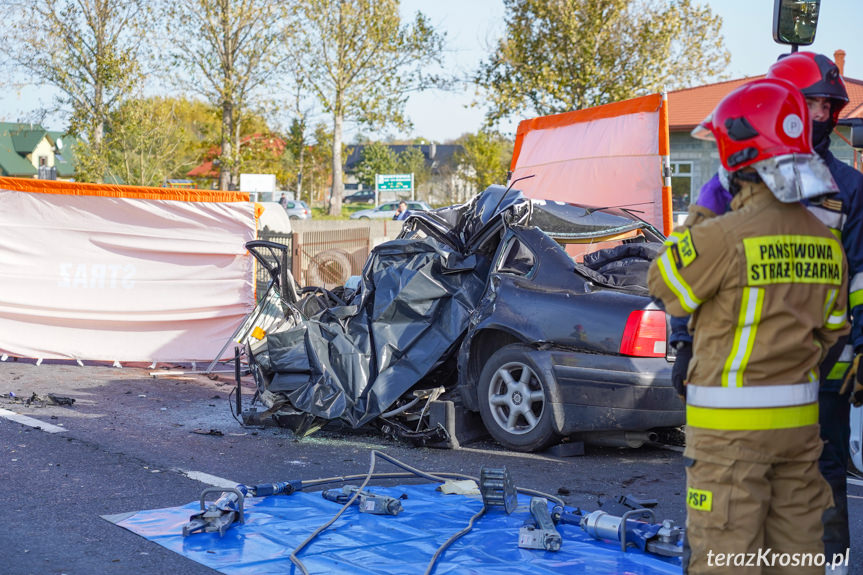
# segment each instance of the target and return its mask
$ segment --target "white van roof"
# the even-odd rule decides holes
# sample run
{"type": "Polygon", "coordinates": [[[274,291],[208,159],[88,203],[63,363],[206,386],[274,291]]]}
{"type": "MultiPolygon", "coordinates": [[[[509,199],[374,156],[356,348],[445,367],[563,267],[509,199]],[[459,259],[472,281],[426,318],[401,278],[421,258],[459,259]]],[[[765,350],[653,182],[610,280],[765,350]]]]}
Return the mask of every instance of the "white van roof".
{"type": "Polygon", "coordinates": [[[256,202],[264,208],[263,213],[259,216],[258,223],[258,232],[264,231],[266,227],[269,231],[281,234],[289,234],[292,232],[290,219],[287,213],[280,203],[276,202],[256,202]]]}

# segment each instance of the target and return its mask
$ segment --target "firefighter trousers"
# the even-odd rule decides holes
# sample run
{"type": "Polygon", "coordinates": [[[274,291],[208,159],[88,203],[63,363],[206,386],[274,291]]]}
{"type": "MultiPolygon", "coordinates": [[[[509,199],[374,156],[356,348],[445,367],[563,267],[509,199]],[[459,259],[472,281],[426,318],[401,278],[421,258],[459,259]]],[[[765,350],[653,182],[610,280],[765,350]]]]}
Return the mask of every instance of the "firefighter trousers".
{"type": "Polygon", "coordinates": [[[831,504],[831,491],[818,469],[817,461],[789,461],[766,463],[736,460],[723,461],[711,456],[710,460],[687,460],[687,534],[689,553],[684,558],[684,572],[695,575],[704,573],[765,574],[773,573],[824,574],[824,565],[817,566],[818,556],[823,557],[821,513],[831,504]]]}

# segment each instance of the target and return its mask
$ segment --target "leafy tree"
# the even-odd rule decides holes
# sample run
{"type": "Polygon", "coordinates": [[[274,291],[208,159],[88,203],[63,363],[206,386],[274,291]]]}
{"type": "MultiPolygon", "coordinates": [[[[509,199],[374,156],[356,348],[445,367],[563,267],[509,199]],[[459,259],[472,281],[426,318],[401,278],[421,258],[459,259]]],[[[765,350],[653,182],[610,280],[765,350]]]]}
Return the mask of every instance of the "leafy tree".
{"type": "Polygon", "coordinates": [[[70,132],[81,137],[76,178],[85,181],[101,181],[107,167],[107,154],[103,144],[107,122],[121,101],[131,93],[141,79],[140,55],[142,33],[149,13],[145,4],[135,0],[42,0],[32,3],[6,3],[3,7],[4,26],[11,46],[7,53],[19,67],[28,71],[35,78],[60,90],[59,106],[70,111],[70,132]]]}
{"type": "Polygon", "coordinates": [[[513,144],[497,132],[487,131],[481,131],[474,134],[466,134],[456,141],[464,147],[461,151],[457,152],[457,159],[460,177],[471,184],[475,193],[486,189],[491,184],[505,184],[513,149],[513,144]]]}
{"type": "Polygon", "coordinates": [[[440,61],[444,38],[435,32],[425,16],[418,12],[412,23],[403,25],[400,19],[398,0],[298,0],[293,15],[296,21],[291,27],[299,33],[293,44],[297,65],[305,81],[327,113],[332,114],[332,187],[330,209],[331,215],[340,215],[344,191],[342,151],[344,121],[354,121],[372,126],[381,126],[388,122],[403,125],[408,124],[403,112],[407,92],[430,86],[439,80],[428,74],[429,65],[440,61]]]}
{"type": "Polygon", "coordinates": [[[310,145],[306,147],[306,154],[304,178],[304,189],[308,190],[310,201],[320,200],[327,198],[327,189],[331,190],[332,147],[333,137],[326,124],[318,122],[312,132],[310,145]]]}
{"type": "Polygon", "coordinates": [[[697,5],[694,0],[529,0],[504,0],[507,13],[506,34],[491,57],[482,64],[475,78],[490,104],[486,119],[490,126],[513,114],[525,112],[546,115],[589,107],[659,91],[688,86],[721,73],[731,59],[720,33],[722,20],[706,6],[697,5]]]}
{"type": "Polygon", "coordinates": [[[398,173],[412,173],[414,178],[414,186],[417,191],[428,182],[430,178],[430,170],[427,165],[425,156],[418,146],[411,146],[398,154],[397,169],[398,173]]]}
{"type": "Polygon", "coordinates": [[[188,73],[188,86],[200,92],[209,102],[220,110],[221,117],[220,170],[219,189],[228,189],[237,185],[242,161],[240,146],[243,120],[264,86],[277,70],[281,60],[279,48],[283,39],[284,29],[280,24],[282,11],[279,5],[268,0],[170,0],[165,6],[175,62],[188,73]]]}
{"type": "Polygon", "coordinates": [[[106,135],[106,146],[108,150],[109,173],[128,184],[151,186],[162,185],[172,174],[181,160],[178,153],[183,143],[188,137],[176,113],[175,107],[176,101],[160,98],[128,99],[112,114],[109,129],[106,135]]]}
{"type": "Polygon", "coordinates": [[[395,173],[398,169],[398,157],[389,145],[378,142],[374,142],[363,147],[363,159],[357,164],[356,171],[359,182],[366,188],[374,188],[376,174],[390,174],[395,173]]]}

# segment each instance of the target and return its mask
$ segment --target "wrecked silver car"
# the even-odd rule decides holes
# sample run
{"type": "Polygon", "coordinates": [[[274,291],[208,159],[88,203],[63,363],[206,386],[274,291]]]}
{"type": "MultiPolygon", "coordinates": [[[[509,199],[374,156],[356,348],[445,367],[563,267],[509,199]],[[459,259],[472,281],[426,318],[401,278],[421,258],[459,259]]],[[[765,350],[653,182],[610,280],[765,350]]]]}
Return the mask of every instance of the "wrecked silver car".
{"type": "Polygon", "coordinates": [[[427,443],[456,444],[463,421],[478,412],[487,431],[502,445],[518,451],[538,451],[568,436],[599,437],[604,433],[637,432],[683,425],[684,409],[669,381],[673,358],[666,347],[666,316],[647,296],[646,270],[664,238],[653,227],[624,210],[529,200],[519,192],[494,185],[466,204],[410,215],[399,238],[375,247],[355,288],[334,292],[310,287],[282,301],[285,319],[247,350],[257,389],[255,398],[277,422],[303,435],[335,419],[355,428],[371,424],[392,435],[427,443]]]}

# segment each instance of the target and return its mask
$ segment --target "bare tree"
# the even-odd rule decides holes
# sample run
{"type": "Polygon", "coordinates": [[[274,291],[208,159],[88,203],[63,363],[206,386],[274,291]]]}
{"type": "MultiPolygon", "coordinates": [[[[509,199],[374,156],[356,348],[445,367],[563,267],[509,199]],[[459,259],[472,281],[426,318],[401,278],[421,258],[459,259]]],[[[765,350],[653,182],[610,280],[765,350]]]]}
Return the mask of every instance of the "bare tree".
{"type": "Polygon", "coordinates": [[[173,0],[165,4],[168,18],[165,24],[170,31],[170,45],[174,64],[189,73],[185,84],[198,92],[221,111],[222,120],[219,188],[225,190],[237,185],[239,176],[241,123],[245,114],[261,94],[261,88],[266,85],[278,68],[282,35],[285,29],[281,24],[282,9],[279,4],[268,0],[173,0]]]}
{"type": "Polygon", "coordinates": [[[29,73],[33,79],[52,85],[60,91],[59,107],[70,113],[71,131],[82,136],[87,144],[79,149],[86,152],[79,157],[78,179],[101,181],[107,165],[103,141],[110,114],[138,84],[141,78],[139,59],[142,44],[140,32],[148,14],[146,6],[137,0],[42,0],[32,3],[8,2],[1,5],[5,28],[12,47],[7,53],[17,68],[29,73]]]}
{"type": "Polygon", "coordinates": [[[333,136],[332,145],[332,180],[330,214],[339,216],[344,192],[342,144],[345,120],[379,126],[389,123],[408,125],[403,113],[407,93],[438,83],[440,79],[428,73],[429,65],[440,61],[443,45],[443,36],[437,33],[422,14],[418,12],[412,24],[403,25],[399,17],[399,0],[298,0],[293,11],[294,21],[292,27],[298,34],[292,45],[302,76],[326,112],[332,115],[333,136]]]}

